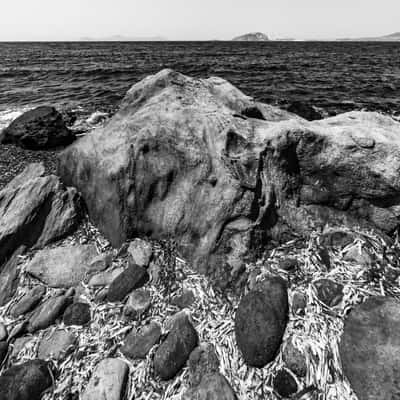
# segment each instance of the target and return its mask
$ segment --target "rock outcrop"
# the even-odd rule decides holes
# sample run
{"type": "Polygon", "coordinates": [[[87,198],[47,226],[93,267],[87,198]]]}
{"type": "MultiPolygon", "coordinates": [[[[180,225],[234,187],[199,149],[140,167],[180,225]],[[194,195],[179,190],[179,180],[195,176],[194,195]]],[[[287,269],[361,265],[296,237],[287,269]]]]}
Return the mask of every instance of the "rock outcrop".
{"type": "Polygon", "coordinates": [[[80,199],[75,189],[64,187],[55,175],[44,176],[45,170],[43,164],[30,164],[23,172],[12,180],[0,193],[0,266],[16,249],[22,245],[39,248],[44,246],[67,235],[75,229],[79,221],[80,211],[80,199]]]}
{"type": "Polygon", "coordinates": [[[199,271],[213,274],[218,282],[226,284],[240,272],[244,265],[243,260],[257,256],[257,251],[270,240],[285,241],[296,235],[306,236],[329,225],[363,226],[389,232],[398,228],[400,212],[400,123],[378,113],[352,112],[319,121],[309,122],[282,110],[256,102],[221,78],[193,79],[170,70],[164,70],[154,76],[150,76],[132,87],[122,102],[119,112],[103,127],[91,132],[68,148],[61,156],[59,171],[65,183],[77,187],[84,197],[92,220],[115,246],[130,238],[145,234],[157,239],[172,237],[179,243],[181,253],[193,263],[199,271]]]}
{"type": "Polygon", "coordinates": [[[0,135],[0,142],[4,144],[13,143],[25,148],[34,150],[45,149],[49,149],[57,147],[69,145],[75,140],[75,134],[70,130],[66,126],[62,116],[54,107],[44,106],[40,106],[23,114],[12,122],[0,135]]]}

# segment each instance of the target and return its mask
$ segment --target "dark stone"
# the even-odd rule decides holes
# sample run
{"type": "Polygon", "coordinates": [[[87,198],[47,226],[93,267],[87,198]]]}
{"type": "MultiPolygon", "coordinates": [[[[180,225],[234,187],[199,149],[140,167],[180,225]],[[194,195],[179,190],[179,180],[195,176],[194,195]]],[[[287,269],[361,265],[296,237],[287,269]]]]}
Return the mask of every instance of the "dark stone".
{"type": "Polygon", "coordinates": [[[328,279],[321,279],[312,283],[316,289],[318,299],[323,303],[329,307],[333,307],[339,304],[343,297],[343,285],[328,279]]]}
{"type": "Polygon", "coordinates": [[[288,111],[297,115],[309,121],[318,120],[319,120],[323,119],[323,115],[319,112],[312,106],[308,104],[301,101],[294,101],[287,107],[287,111],[288,111]]]}
{"type": "Polygon", "coordinates": [[[324,246],[320,246],[318,250],[318,255],[322,263],[324,264],[328,271],[331,269],[331,265],[329,252],[328,251],[324,246]]]}
{"type": "Polygon", "coordinates": [[[134,331],[127,335],[124,341],[124,344],[121,348],[121,352],[127,357],[131,359],[144,359],[152,348],[158,343],[161,337],[161,326],[156,322],[151,322],[151,323],[141,328],[139,332],[134,331]]]}
{"type": "Polygon", "coordinates": [[[297,382],[290,373],[283,369],[280,369],[276,375],[273,380],[273,386],[275,391],[281,396],[286,398],[296,393],[298,390],[297,382]]]}
{"type": "Polygon", "coordinates": [[[63,320],[64,324],[68,326],[73,325],[84,325],[91,321],[91,317],[90,308],[89,304],[85,303],[73,303],[67,307],[65,311],[63,316],[63,320]]]}
{"type": "Polygon", "coordinates": [[[279,268],[285,271],[290,272],[291,272],[297,269],[299,265],[297,259],[291,258],[286,258],[284,259],[279,261],[279,268]]]}
{"type": "Polygon", "coordinates": [[[181,309],[183,309],[191,306],[195,301],[196,300],[193,291],[189,289],[183,289],[182,293],[178,295],[175,295],[171,300],[171,304],[181,309]]]}
{"type": "Polygon", "coordinates": [[[158,348],[154,357],[154,366],[156,374],[163,380],[168,380],[174,377],[183,367],[186,363],[191,353],[198,343],[198,336],[196,331],[186,314],[181,314],[180,317],[175,320],[172,328],[165,340],[158,348]]]}
{"type": "Polygon", "coordinates": [[[34,288],[27,293],[12,307],[10,311],[10,315],[16,318],[27,313],[31,311],[39,304],[46,292],[45,287],[39,285],[34,288]]]}
{"type": "Polygon", "coordinates": [[[0,368],[2,364],[7,355],[8,351],[8,343],[4,341],[0,342],[0,368]]]}
{"type": "Polygon", "coordinates": [[[61,114],[57,112],[55,108],[46,106],[42,106],[34,109],[23,114],[12,122],[3,132],[1,138],[1,143],[7,144],[12,143],[16,144],[24,148],[35,150],[44,149],[49,149],[62,146],[66,146],[72,143],[75,139],[75,134],[67,128],[61,114]]]}
{"type": "Polygon", "coordinates": [[[305,293],[297,292],[296,291],[293,295],[292,302],[292,311],[293,315],[304,315],[307,304],[307,297],[305,293]]]}
{"type": "Polygon", "coordinates": [[[307,372],[307,365],[305,355],[295,346],[293,342],[293,337],[287,341],[287,342],[282,352],[282,356],[283,360],[288,368],[289,369],[298,376],[302,378],[306,376],[307,372]]]}
{"type": "Polygon", "coordinates": [[[123,310],[125,316],[135,319],[139,318],[146,313],[151,306],[151,293],[147,290],[142,288],[133,291],[129,296],[123,310]]]}
{"type": "Polygon", "coordinates": [[[43,392],[52,385],[52,377],[50,373],[50,366],[47,362],[40,360],[31,360],[19,365],[14,366],[4,372],[0,377],[0,396],[1,400],[40,400],[43,392]]]}
{"type": "Polygon", "coordinates": [[[219,361],[215,349],[213,345],[209,343],[203,344],[194,349],[190,355],[188,363],[189,367],[190,379],[191,386],[195,386],[199,385],[202,379],[206,374],[219,372],[219,361]]]}
{"type": "Polygon", "coordinates": [[[245,360],[248,365],[261,368],[273,360],[279,350],[286,327],[288,316],[288,306],[287,287],[285,281],[277,277],[272,277],[265,281],[260,283],[255,289],[243,297],[239,304],[235,318],[235,329],[237,344],[245,360]]]}
{"type": "Polygon", "coordinates": [[[141,287],[149,280],[149,276],[147,271],[145,268],[134,265],[131,265],[123,271],[111,284],[108,292],[107,297],[110,302],[119,302],[124,300],[126,296],[134,290],[141,287]]]}
{"type": "Polygon", "coordinates": [[[388,297],[371,297],[361,305],[357,305],[350,313],[345,322],[344,331],[339,348],[344,373],[348,379],[353,390],[360,400],[379,400],[398,399],[400,391],[400,304],[396,299],[388,297]]]}
{"type": "Polygon", "coordinates": [[[343,248],[351,244],[354,240],[354,235],[348,231],[336,229],[331,229],[320,236],[320,244],[324,246],[330,247],[334,247],[343,248]]]}

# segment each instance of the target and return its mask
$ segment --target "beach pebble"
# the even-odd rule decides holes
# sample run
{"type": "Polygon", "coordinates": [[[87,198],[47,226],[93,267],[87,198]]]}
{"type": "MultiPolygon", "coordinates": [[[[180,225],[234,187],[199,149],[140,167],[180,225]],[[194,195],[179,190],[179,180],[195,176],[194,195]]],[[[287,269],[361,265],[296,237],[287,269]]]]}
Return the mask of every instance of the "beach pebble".
{"type": "Polygon", "coordinates": [[[0,341],[2,341],[6,340],[8,336],[8,332],[6,327],[1,321],[0,323],[0,341]]]}
{"type": "Polygon", "coordinates": [[[307,365],[305,355],[294,345],[293,338],[289,338],[282,352],[282,358],[287,367],[294,373],[298,376],[302,378],[306,376],[307,372],[307,365]]]}
{"type": "Polygon", "coordinates": [[[293,294],[292,301],[292,311],[293,315],[304,315],[307,304],[307,296],[305,293],[297,291],[293,294]]]}
{"type": "Polygon", "coordinates": [[[339,304],[343,297],[343,285],[335,282],[329,279],[321,279],[314,282],[313,284],[316,289],[317,296],[320,301],[329,307],[333,307],[339,304]]]}
{"type": "Polygon", "coordinates": [[[171,300],[171,304],[181,309],[187,308],[191,306],[195,301],[195,296],[192,290],[184,288],[181,294],[173,296],[171,300]]]}
{"type": "Polygon", "coordinates": [[[317,253],[319,258],[324,265],[329,272],[331,268],[331,261],[328,249],[324,246],[319,246],[317,253]]]}
{"type": "Polygon", "coordinates": [[[367,266],[371,265],[373,261],[372,258],[364,248],[360,248],[359,246],[354,245],[349,248],[344,255],[343,259],[346,261],[354,262],[361,266],[367,266]]]}
{"type": "Polygon", "coordinates": [[[144,289],[137,289],[132,292],[129,296],[127,301],[124,307],[124,315],[134,319],[138,319],[150,308],[151,304],[151,295],[149,291],[144,289]]]}
{"type": "Polygon", "coordinates": [[[31,360],[24,363],[12,367],[4,372],[0,377],[0,400],[40,400],[42,396],[42,393],[52,385],[52,377],[50,373],[50,366],[46,361],[40,360],[31,360]]]}
{"type": "Polygon", "coordinates": [[[57,360],[64,356],[71,347],[73,347],[76,341],[76,336],[71,332],[61,329],[53,331],[50,335],[45,336],[40,342],[38,350],[38,358],[43,359],[53,358],[57,360]]]}
{"type": "Polygon", "coordinates": [[[152,245],[148,242],[144,240],[140,239],[136,239],[130,243],[128,248],[128,252],[132,258],[133,263],[141,267],[148,267],[153,253],[152,245]]]}
{"type": "Polygon", "coordinates": [[[111,265],[113,258],[113,254],[111,253],[103,253],[96,256],[91,260],[90,265],[90,271],[98,271],[96,272],[103,271],[111,266],[111,265]]]}
{"type": "Polygon", "coordinates": [[[354,240],[354,235],[348,231],[334,228],[327,230],[320,236],[319,240],[321,245],[328,247],[334,247],[343,248],[351,244],[354,240]]]}
{"type": "Polygon", "coordinates": [[[274,389],[280,396],[285,398],[289,397],[294,394],[298,391],[298,386],[296,381],[292,375],[284,369],[280,369],[276,375],[273,380],[273,385],[274,389]]]}
{"type": "Polygon", "coordinates": [[[32,336],[22,336],[24,337],[20,337],[16,338],[12,345],[11,358],[18,358],[19,353],[26,347],[26,345],[30,343],[32,339],[32,336]]]}
{"type": "Polygon", "coordinates": [[[106,358],[99,362],[96,367],[82,396],[82,400],[122,400],[125,393],[129,370],[128,365],[123,361],[113,358],[106,358]]]}
{"type": "Polygon", "coordinates": [[[223,375],[217,372],[206,374],[198,385],[184,393],[181,400],[237,400],[238,398],[234,392],[231,386],[227,380],[223,375]]]}
{"type": "Polygon", "coordinates": [[[112,270],[108,270],[98,273],[94,275],[89,279],[88,286],[91,287],[109,286],[124,270],[123,266],[112,270]]]}
{"type": "Polygon", "coordinates": [[[257,283],[256,287],[242,298],[237,309],[235,319],[235,331],[237,344],[247,365],[262,368],[274,359],[280,347],[286,327],[288,316],[288,305],[287,286],[285,281],[278,277],[271,277],[262,282],[257,283]]]}
{"type": "Polygon", "coordinates": [[[2,364],[2,363],[6,357],[8,352],[8,343],[6,341],[2,341],[1,343],[0,341],[0,368],[2,364]]]}
{"type": "Polygon", "coordinates": [[[17,318],[33,310],[40,302],[44,296],[46,292],[46,290],[44,286],[39,285],[34,288],[27,293],[12,307],[10,311],[10,315],[17,318]]]}
{"type": "Polygon", "coordinates": [[[64,324],[68,326],[73,325],[84,325],[88,323],[91,319],[90,306],[86,303],[81,303],[77,302],[79,303],[74,303],[68,306],[65,311],[63,316],[63,320],[64,324]]]}
{"type": "Polygon", "coordinates": [[[166,338],[158,348],[154,357],[154,363],[155,373],[163,380],[168,380],[174,377],[183,367],[186,363],[191,353],[198,344],[198,335],[190,320],[189,315],[181,312],[178,318],[175,319],[173,326],[166,338]]]}
{"type": "Polygon", "coordinates": [[[286,258],[284,259],[279,261],[279,268],[283,270],[288,272],[292,272],[297,269],[299,265],[297,259],[291,258],[286,258]]]}
{"type": "Polygon", "coordinates": [[[206,374],[219,372],[219,361],[214,345],[209,343],[205,343],[195,348],[190,355],[188,362],[191,386],[195,386],[199,385],[202,379],[206,374]]]}
{"type": "Polygon", "coordinates": [[[142,267],[135,265],[131,264],[119,275],[118,275],[110,285],[107,297],[109,302],[119,302],[124,300],[126,296],[134,290],[139,288],[143,286],[148,280],[149,276],[146,269],[142,267]]]}
{"type": "Polygon", "coordinates": [[[147,325],[143,326],[138,332],[134,331],[127,335],[121,348],[121,352],[127,357],[131,359],[144,359],[152,348],[158,343],[161,337],[161,325],[156,322],[152,322],[147,325]]]}
{"type": "Polygon", "coordinates": [[[28,325],[28,320],[23,320],[25,321],[18,322],[10,331],[8,340],[10,340],[18,337],[26,333],[28,325]]]}

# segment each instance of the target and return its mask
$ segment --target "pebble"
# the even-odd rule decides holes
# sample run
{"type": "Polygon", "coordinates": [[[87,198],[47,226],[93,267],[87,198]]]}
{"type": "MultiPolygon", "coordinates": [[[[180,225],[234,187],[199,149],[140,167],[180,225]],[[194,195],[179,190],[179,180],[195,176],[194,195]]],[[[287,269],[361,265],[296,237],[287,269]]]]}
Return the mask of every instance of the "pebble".
{"type": "Polygon", "coordinates": [[[292,375],[284,369],[280,369],[276,375],[273,380],[273,386],[275,391],[281,396],[285,398],[289,397],[294,394],[298,391],[298,386],[296,381],[292,375]]]}
{"type": "Polygon", "coordinates": [[[190,379],[191,386],[195,386],[199,385],[202,379],[206,374],[219,372],[219,361],[214,345],[207,343],[196,347],[190,355],[188,362],[190,379]]]}
{"type": "Polygon", "coordinates": [[[44,296],[46,292],[45,286],[37,286],[24,295],[10,310],[10,315],[17,318],[33,310],[40,302],[44,296]]]}
{"type": "Polygon", "coordinates": [[[128,252],[132,258],[133,263],[141,267],[148,267],[153,253],[152,245],[148,242],[144,240],[140,239],[136,239],[130,243],[128,248],[128,252]]]}
{"type": "Polygon", "coordinates": [[[129,296],[127,301],[124,307],[124,315],[125,315],[133,319],[138,319],[147,312],[151,305],[151,295],[149,291],[144,289],[137,289],[132,292],[129,296]]]}
{"type": "Polygon", "coordinates": [[[0,341],[2,341],[6,340],[8,336],[8,332],[6,327],[1,321],[0,323],[0,341]]]}
{"type": "Polygon", "coordinates": [[[68,350],[72,348],[75,344],[77,339],[74,333],[61,329],[59,329],[52,332],[49,336],[45,336],[40,342],[38,349],[38,355],[40,359],[46,359],[53,358],[57,360],[61,359],[65,355],[67,354],[68,350]]]}
{"type": "Polygon", "coordinates": [[[171,300],[171,304],[179,308],[180,309],[188,308],[188,307],[192,306],[196,299],[194,294],[192,290],[188,289],[183,289],[182,293],[178,295],[175,295],[171,300]]]}
{"type": "Polygon", "coordinates": [[[316,289],[318,299],[324,304],[329,307],[333,307],[338,305],[341,301],[343,297],[343,285],[335,282],[329,279],[321,279],[314,282],[313,284],[316,289]]]}
{"type": "Polygon", "coordinates": [[[279,268],[287,272],[292,272],[296,270],[299,266],[297,259],[291,258],[287,258],[279,261],[279,268]]]}
{"type": "Polygon", "coordinates": [[[109,286],[124,270],[123,266],[112,270],[110,270],[104,271],[94,275],[89,279],[88,286],[91,287],[109,286]]]}
{"type": "Polygon", "coordinates": [[[63,316],[63,320],[64,324],[68,326],[73,325],[77,325],[82,326],[88,323],[91,319],[90,307],[88,303],[77,302],[79,303],[74,303],[68,306],[65,311],[63,316]]]}
{"type": "Polygon", "coordinates": [[[293,341],[293,338],[289,338],[282,352],[282,357],[284,362],[289,369],[299,377],[304,378],[307,373],[307,367],[306,358],[304,354],[296,347],[293,341]]]}

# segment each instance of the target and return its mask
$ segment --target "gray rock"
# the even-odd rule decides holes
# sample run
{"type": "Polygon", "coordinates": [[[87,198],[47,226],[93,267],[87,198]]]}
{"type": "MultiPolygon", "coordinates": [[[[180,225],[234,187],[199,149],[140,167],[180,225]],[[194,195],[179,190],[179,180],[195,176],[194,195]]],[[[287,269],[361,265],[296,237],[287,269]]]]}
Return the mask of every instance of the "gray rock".
{"type": "Polygon", "coordinates": [[[293,342],[293,337],[287,341],[285,346],[282,352],[282,357],[284,362],[289,369],[299,377],[304,378],[307,373],[307,367],[306,358],[304,354],[295,346],[293,342]]]}
{"type": "Polygon", "coordinates": [[[8,343],[4,341],[2,342],[0,342],[0,368],[7,355],[8,351],[8,343]]]}
{"type": "Polygon", "coordinates": [[[344,373],[347,377],[353,390],[360,400],[380,400],[397,399],[400,392],[400,308],[397,300],[387,297],[371,297],[364,303],[355,307],[350,313],[345,323],[343,335],[339,347],[344,373]]]}
{"type": "Polygon", "coordinates": [[[84,325],[90,322],[91,318],[90,305],[86,303],[81,303],[77,302],[79,303],[74,303],[68,306],[65,311],[63,316],[63,320],[64,324],[68,326],[73,325],[84,325]]]}
{"type": "Polygon", "coordinates": [[[279,261],[279,268],[285,271],[290,272],[291,272],[297,269],[298,267],[298,263],[297,259],[291,258],[286,258],[279,261]]]}
{"type": "Polygon", "coordinates": [[[133,263],[139,266],[144,267],[148,267],[153,252],[152,245],[148,242],[144,240],[140,239],[136,239],[130,243],[128,248],[128,252],[133,259],[133,263]]]}
{"type": "Polygon", "coordinates": [[[134,265],[129,265],[110,285],[107,297],[110,302],[118,302],[124,300],[126,296],[134,290],[139,288],[143,286],[148,280],[149,276],[145,268],[134,265]]]}
{"type": "Polygon", "coordinates": [[[67,288],[76,286],[86,278],[89,274],[93,272],[91,268],[92,262],[97,256],[97,251],[95,245],[67,245],[48,249],[44,249],[37,252],[26,268],[26,272],[30,274],[51,287],[60,288],[67,288]]]}
{"type": "Polygon", "coordinates": [[[54,107],[46,106],[41,106],[24,113],[13,121],[2,133],[1,138],[1,144],[13,143],[25,148],[34,150],[45,149],[49,149],[61,146],[66,146],[72,143],[75,139],[75,134],[70,130],[66,126],[62,116],[54,107]]]}
{"type": "Polygon", "coordinates": [[[147,312],[151,305],[151,295],[149,291],[144,289],[137,289],[130,294],[126,303],[123,310],[125,315],[135,319],[140,318],[143,314],[147,312]]]}
{"type": "Polygon", "coordinates": [[[292,301],[292,311],[293,315],[304,315],[306,307],[307,307],[307,295],[304,293],[298,291],[293,294],[292,301]]]}
{"type": "Polygon", "coordinates": [[[355,245],[348,249],[344,255],[343,259],[346,261],[354,262],[362,266],[368,266],[372,264],[373,260],[369,253],[363,248],[359,248],[359,246],[355,245]]]}
{"type": "Polygon", "coordinates": [[[286,327],[288,316],[288,304],[287,289],[285,281],[278,277],[272,277],[261,283],[252,291],[243,297],[239,304],[235,318],[235,331],[237,344],[242,353],[245,361],[248,365],[261,368],[273,360],[279,350],[286,327]]]}
{"type": "Polygon", "coordinates": [[[44,296],[46,292],[45,286],[38,285],[24,295],[10,310],[10,315],[17,318],[33,310],[40,302],[44,296]]]}
{"type": "Polygon", "coordinates": [[[0,323],[0,341],[3,341],[7,339],[8,335],[8,331],[5,325],[1,322],[0,323]]]}
{"type": "Polygon", "coordinates": [[[164,341],[158,348],[154,357],[154,363],[155,373],[163,380],[168,380],[174,377],[183,367],[186,363],[191,353],[198,344],[198,336],[196,331],[189,319],[188,315],[184,313],[180,313],[180,317],[176,319],[172,328],[164,341]]]}
{"type": "Polygon", "coordinates": [[[9,302],[13,297],[18,287],[19,279],[19,272],[18,265],[20,260],[20,256],[25,252],[26,248],[25,246],[20,246],[13,254],[6,264],[2,268],[0,274],[0,306],[2,306],[9,302]]]}
{"type": "Polygon", "coordinates": [[[69,350],[73,348],[76,342],[76,337],[74,333],[65,330],[59,329],[54,331],[49,335],[44,337],[41,341],[38,348],[38,357],[41,359],[47,359],[52,358],[58,360],[67,354],[69,350]]]}
{"type": "Polygon", "coordinates": [[[313,284],[316,289],[318,299],[323,303],[329,307],[333,307],[339,304],[343,297],[343,285],[328,279],[321,279],[314,282],[313,284]]]}
{"type": "Polygon", "coordinates": [[[222,374],[217,372],[206,374],[202,379],[199,385],[189,390],[182,396],[182,400],[237,400],[237,397],[228,381],[222,374]]]}
{"type": "Polygon", "coordinates": [[[170,70],[164,70],[139,82],[130,89],[117,112],[104,127],[91,132],[64,151],[61,156],[59,172],[65,182],[78,188],[85,200],[91,218],[116,248],[134,235],[150,235],[156,239],[174,237],[181,253],[197,270],[212,275],[213,282],[228,285],[244,266],[244,261],[258,257],[253,249],[263,245],[265,236],[279,242],[298,235],[307,237],[328,225],[353,227],[361,226],[392,233],[399,225],[400,209],[400,136],[400,123],[387,116],[369,112],[351,112],[317,121],[308,122],[292,114],[255,101],[221,78],[194,79],[170,70]],[[372,149],[356,144],[372,142],[376,143],[372,149]]]}
{"type": "Polygon", "coordinates": [[[72,301],[73,291],[69,290],[66,294],[55,297],[50,298],[43,303],[32,315],[29,320],[28,326],[27,328],[28,332],[32,333],[38,330],[47,328],[53,324],[58,317],[62,315],[66,308],[72,301]]]}
{"type": "Polygon", "coordinates": [[[20,336],[27,332],[28,321],[26,320],[25,320],[16,324],[10,332],[9,335],[9,340],[11,340],[20,336]]]}
{"type": "Polygon", "coordinates": [[[4,372],[0,377],[0,396],[1,400],[40,400],[43,392],[52,385],[52,377],[50,373],[50,366],[47,362],[40,360],[31,360],[19,365],[14,366],[4,372]]]}
{"type": "Polygon", "coordinates": [[[161,326],[156,322],[151,322],[150,324],[146,325],[139,330],[139,332],[133,331],[129,334],[127,336],[124,341],[124,344],[121,348],[121,352],[127,357],[133,359],[144,359],[150,351],[159,341],[161,337],[161,326]]]}
{"type": "Polygon", "coordinates": [[[82,396],[82,400],[122,400],[125,392],[125,387],[127,382],[129,370],[128,365],[124,362],[118,359],[112,358],[107,358],[99,362],[94,371],[82,396]]]}
{"type": "Polygon", "coordinates": [[[194,349],[189,358],[188,362],[190,377],[190,382],[192,387],[199,385],[201,381],[206,374],[219,372],[219,362],[218,357],[216,353],[215,348],[212,344],[208,343],[206,344],[202,344],[194,349]]]}
{"type": "Polygon", "coordinates": [[[11,358],[16,359],[18,359],[19,353],[26,348],[27,345],[31,343],[33,337],[29,336],[22,336],[24,337],[20,337],[16,338],[12,345],[11,358]]]}
{"type": "Polygon", "coordinates": [[[291,396],[298,392],[298,386],[296,381],[292,375],[284,369],[280,369],[277,373],[273,380],[274,389],[281,397],[286,398],[291,396]]]}
{"type": "Polygon", "coordinates": [[[90,267],[90,271],[103,271],[111,266],[113,258],[113,254],[111,253],[104,253],[98,255],[91,260],[90,267]]]}
{"type": "Polygon", "coordinates": [[[175,295],[171,300],[171,304],[176,306],[181,309],[187,308],[191,306],[195,301],[195,296],[192,290],[188,289],[183,289],[182,293],[178,295],[175,295]]]}
{"type": "Polygon", "coordinates": [[[89,279],[88,286],[91,287],[107,286],[111,284],[124,270],[123,266],[112,270],[103,271],[99,273],[94,275],[89,279]]]}
{"type": "Polygon", "coordinates": [[[80,220],[81,212],[81,205],[80,198],[76,190],[71,188],[65,188],[61,183],[58,177],[54,175],[45,176],[45,170],[43,164],[29,164],[22,173],[13,179],[5,188],[0,191],[0,265],[21,245],[38,248],[62,238],[72,232],[77,226],[80,220]]]}
{"type": "Polygon", "coordinates": [[[354,241],[354,234],[348,231],[335,228],[330,228],[332,229],[325,230],[323,234],[320,237],[320,242],[323,246],[344,248],[350,244],[354,241]]]}

